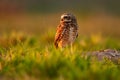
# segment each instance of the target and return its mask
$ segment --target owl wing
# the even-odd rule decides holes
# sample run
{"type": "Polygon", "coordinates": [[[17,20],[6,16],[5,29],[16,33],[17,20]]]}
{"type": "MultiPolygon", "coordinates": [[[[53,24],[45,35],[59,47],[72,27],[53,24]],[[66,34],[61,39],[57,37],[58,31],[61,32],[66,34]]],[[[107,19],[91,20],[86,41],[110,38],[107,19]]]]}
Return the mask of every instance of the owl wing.
{"type": "Polygon", "coordinates": [[[55,37],[54,44],[56,48],[58,48],[58,44],[62,38],[65,31],[65,27],[62,25],[60,25],[57,27],[57,31],[55,37]]]}

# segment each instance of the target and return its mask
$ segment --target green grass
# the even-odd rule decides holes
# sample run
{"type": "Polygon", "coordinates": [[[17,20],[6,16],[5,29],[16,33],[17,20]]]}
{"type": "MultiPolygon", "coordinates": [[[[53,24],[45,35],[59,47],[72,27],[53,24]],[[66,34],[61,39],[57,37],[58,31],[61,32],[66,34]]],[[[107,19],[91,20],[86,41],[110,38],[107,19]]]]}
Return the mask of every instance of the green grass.
{"type": "Polygon", "coordinates": [[[1,36],[0,37],[0,80],[97,80],[119,80],[120,78],[119,73],[120,75],[120,69],[119,65],[116,65],[109,61],[98,62],[96,59],[92,60],[88,58],[86,60],[82,55],[86,52],[93,51],[110,48],[113,49],[120,50],[120,46],[119,39],[116,39],[111,37],[107,38],[101,35],[96,35],[86,36],[80,35],[75,42],[73,46],[73,54],[70,54],[70,50],[69,47],[64,49],[63,51],[59,50],[60,49],[56,50],[53,44],[55,31],[52,32],[50,31],[42,35],[30,35],[23,33],[13,32],[9,34],[5,34],[1,36]]]}

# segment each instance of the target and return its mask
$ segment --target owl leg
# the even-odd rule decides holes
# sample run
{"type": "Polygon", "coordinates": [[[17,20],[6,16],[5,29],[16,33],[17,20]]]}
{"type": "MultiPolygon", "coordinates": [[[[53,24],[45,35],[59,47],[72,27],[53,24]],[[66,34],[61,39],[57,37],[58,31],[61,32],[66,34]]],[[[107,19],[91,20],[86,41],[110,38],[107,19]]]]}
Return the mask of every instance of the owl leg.
{"type": "Polygon", "coordinates": [[[71,42],[70,47],[70,53],[73,54],[73,44],[71,42]]]}

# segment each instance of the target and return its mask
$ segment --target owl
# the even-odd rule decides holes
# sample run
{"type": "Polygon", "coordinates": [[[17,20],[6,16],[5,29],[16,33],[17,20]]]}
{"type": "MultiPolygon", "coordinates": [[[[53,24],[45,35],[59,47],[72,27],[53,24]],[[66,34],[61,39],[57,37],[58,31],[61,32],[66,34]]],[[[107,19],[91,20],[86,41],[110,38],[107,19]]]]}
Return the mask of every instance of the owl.
{"type": "Polygon", "coordinates": [[[67,45],[71,45],[75,40],[78,36],[78,26],[76,18],[73,14],[69,13],[65,13],[61,15],[60,24],[58,25],[55,37],[54,44],[56,48],[63,48],[67,46],[67,45]]]}

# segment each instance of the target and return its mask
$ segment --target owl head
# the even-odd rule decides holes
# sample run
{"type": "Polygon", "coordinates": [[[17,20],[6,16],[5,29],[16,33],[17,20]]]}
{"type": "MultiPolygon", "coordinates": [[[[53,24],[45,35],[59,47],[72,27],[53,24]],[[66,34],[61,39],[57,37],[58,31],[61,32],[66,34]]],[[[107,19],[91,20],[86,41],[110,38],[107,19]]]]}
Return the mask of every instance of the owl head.
{"type": "Polygon", "coordinates": [[[74,15],[70,13],[65,13],[61,15],[61,17],[60,21],[65,23],[69,23],[72,22],[77,23],[76,19],[74,15]]]}

